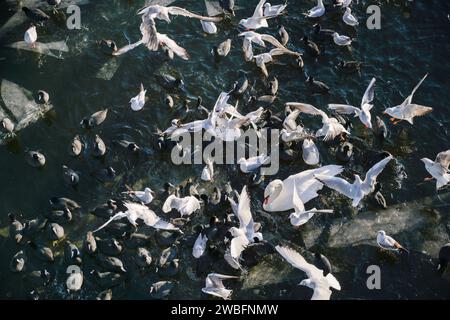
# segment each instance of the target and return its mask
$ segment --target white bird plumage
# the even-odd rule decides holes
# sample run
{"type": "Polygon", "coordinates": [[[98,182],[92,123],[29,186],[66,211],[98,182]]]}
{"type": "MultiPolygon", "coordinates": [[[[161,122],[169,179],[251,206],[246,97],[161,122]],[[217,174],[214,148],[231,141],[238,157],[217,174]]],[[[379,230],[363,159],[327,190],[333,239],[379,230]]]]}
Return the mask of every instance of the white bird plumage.
{"type": "Polygon", "coordinates": [[[312,115],[318,115],[322,117],[322,121],[323,127],[316,132],[316,137],[324,136],[323,141],[329,141],[334,139],[343,133],[350,134],[348,130],[343,127],[343,125],[338,122],[337,119],[328,117],[326,113],[309,104],[293,102],[286,103],[286,107],[291,107],[299,110],[304,113],[312,115]]]}
{"type": "Polygon", "coordinates": [[[130,99],[130,106],[133,111],[138,111],[142,109],[144,107],[145,103],[145,97],[146,91],[144,88],[143,84],[141,83],[140,91],[138,95],[130,99]]]}
{"type": "Polygon", "coordinates": [[[352,39],[349,37],[344,35],[340,35],[336,32],[334,32],[333,35],[333,39],[334,43],[340,46],[348,46],[352,43],[352,39]]]}
{"type": "Polygon", "coordinates": [[[422,158],[421,161],[425,164],[425,169],[431,174],[432,178],[436,179],[436,190],[438,190],[450,183],[450,174],[449,170],[450,158],[450,148],[449,150],[443,151],[437,154],[435,161],[427,158],[422,158]]]}
{"type": "Polygon", "coordinates": [[[232,293],[232,290],[226,289],[222,281],[232,279],[237,279],[240,277],[234,276],[224,275],[216,273],[211,273],[207,275],[205,282],[205,287],[202,288],[202,292],[211,295],[221,298],[225,300],[229,299],[232,293]]]}
{"type": "Polygon", "coordinates": [[[240,170],[245,173],[249,173],[254,171],[261,167],[263,165],[267,163],[270,159],[270,157],[264,154],[261,154],[261,155],[253,157],[247,158],[249,159],[241,158],[239,159],[237,163],[238,164],[240,165],[240,170]]]}
{"type": "Polygon", "coordinates": [[[27,29],[24,35],[24,41],[31,46],[34,46],[36,41],[37,41],[37,33],[36,28],[34,25],[27,29]]]}
{"type": "Polygon", "coordinates": [[[206,247],[208,239],[206,235],[201,232],[200,232],[194,244],[192,252],[193,257],[197,259],[199,258],[204,254],[206,247]]]}
{"type": "Polygon", "coordinates": [[[278,253],[289,263],[294,267],[301,270],[305,272],[308,278],[300,282],[299,285],[309,286],[308,287],[314,290],[311,300],[329,300],[331,296],[332,292],[330,289],[330,287],[337,290],[341,290],[341,287],[337,279],[330,273],[324,276],[323,271],[312,264],[308,263],[300,254],[292,249],[287,247],[278,246],[274,247],[278,253]]]}
{"type": "Polygon", "coordinates": [[[182,217],[190,215],[201,208],[200,201],[196,197],[192,196],[188,196],[181,198],[174,195],[170,195],[164,203],[162,208],[163,212],[167,213],[174,209],[176,209],[180,213],[182,217]]]}
{"type": "Polygon", "coordinates": [[[123,193],[131,195],[135,200],[136,200],[140,201],[145,204],[149,204],[153,201],[154,197],[154,193],[150,188],[146,187],[143,191],[127,191],[123,193]]]}
{"type": "Polygon", "coordinates": [[[374,90],[375,90],[374,86],[376,79],[372,78],[363,96],[361,101],[360,108],[355,107],[351,105],[341,104],[329,104],[328,108],[342,114],[354,114],[355,117],[358,116],[360,120],[367,128],[372,129],[371,117],[370,110],[374,107],[371,103],[374,98],[374,90]]]}
{"type": "Polygon", "coordinates": [[[316,18],[320,17],[325,14],[325,7],[322,0],[318,0],[317,3],[317,5],[309,10],[308,11],[307,13],[304,13],[304,15],[310,18],[316,18]]]}
{"type": "Polygon", "coordinates": [[[412,125],[413,123],[413,118],[417,116],[422,116],[430,112],[432,112],[433,108],[425,106],[412,103],[413,96],[417,90],[429,74],[425,74],[425,75],[414,88],[411,93],[400,105],[386,109],[384,112],[392,117],[392,118],[400,120],[404,120],[408,122],[412,125]]]}
{"type": "Polygon", "coordinates": [[[351,184],[342,178],[336,177],[328,177],[321,175],[315,175],[315,178],[322,182],[328,187],[337,191],[347,197],[352,199],[352,206],[354,207],[358,206],[358,205],[363,198],[371,193],[375,190],[376,182],[378,176],[384,169],[389,162],[394,159],[392,154],[375,164],[372,168],[367,171],[364,182],[359,175],[355,174],[355,181],[351,184]]]}
{"type": "Polygon", "coordinates": [[[351,12],[351,8],[350,7],[346,7],[346,9],[344,13],[342,18],[343,22],[350,26],[357,26],[359,23],[357,19],[351,12]]]}
{"type": "Polygon", "coordinates": [[[94,233],[98,232],[109,224],[113,221],[122,219],[123,218],[127,218],[131,225],[137,226],[137,220],[140,219],[148,226],[158,229],[178,231],[181,232],[181,230],[170,223],[162,219],[146,206],[138,203],[124,202],[124,206],[127,208],[127,212],[120,212],[111,217],[108,221],[92,232],[94,233]]]}

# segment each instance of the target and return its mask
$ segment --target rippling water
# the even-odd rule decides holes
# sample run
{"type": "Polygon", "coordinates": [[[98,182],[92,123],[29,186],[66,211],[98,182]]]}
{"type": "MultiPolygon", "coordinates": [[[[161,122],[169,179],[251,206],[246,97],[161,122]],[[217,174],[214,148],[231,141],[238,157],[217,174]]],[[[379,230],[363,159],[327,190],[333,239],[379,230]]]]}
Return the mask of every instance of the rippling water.
{"type": "MultiPolygon", "coordinates": [[[[65,229],[69,239],[78,244],[86,232],[101,223],[88,214],[88,210],[112,197],[127,184],[137,189],[148,185],[155,189],[162,188],[164,182],[178,183],[192,176],[199,178],[202,166],[173,166],[168,153],[159,154],[150,147],[150,138],[155,126],[167,128],[172,118],[182,115],[182,100],[203,96],[205,106],[211,107],[221,91],[230,89],[240,70],[246,71],[252,84],[251,93],[264,94],[264,81],[254,64],[244,62],[237,26],[239,20],[252,14],[257,1],[240,1],[236,19],[220,22],[218,35],[204,35],[199,21],[176,16],[170,24],[158,22],[158,31],[170,35],[192,55],[188,62],[177,58],[167,63],[161,53],[150,53],[142,46],[119,58],[110,58],[100,51],[96,42],[101,39],[114,39],[120,47],[139,38],[139,19],[135,14],[145,1],[102,0],[81,7],[82,30],[67,30],[63,24],[52,21],[38,29],[39,41],[46,43],[65,39],[71,50],[59,59],[6,48],[2,45],[22,40],[27,23],[20,25],[0,40],[0,76],[34,92],[40,89],[49,91],[54,108],[46,118],[20,132],[16,145],[0,146],[0,298],[25,298],[29,289],[19,275],[11,274],[8,269],[10,259],[19,249],[7,238],[8,212],[14,212],[22,219],[32,218],[48,210],[48,199],[53,196],[67,196],[79,202],[84,208],[65,229]],[[76,133],[90,139],[97,132],[110,148],[103,163],[88,156],[78,159],[69,158],[66,151],[68,144],[76,133]],[[163,92],[153,79],[156,72],[182,76],[187,91],[175,94],[176,108],[171,112],[162,102],[163,92]],[[129,139],[148,147],[150,157],[137,159],[126,157],[121,150],[112,146],[112,141],[121,138],[129,139]],[[81,118],[107,106],[110,112],[105,123],[91,132],[82,131],[78,125],[81,118]],[[89,176],[90,172],[107,164],[114,167],[120,176],[114,183],[103,185],[89,176]],[[25,161],[24,151],[39,149],[46,155],[47,165],[41,170],[32,169],[25,161]],[[148,100],[144,110],[135,113],[129,109],[128,100],[137,94],[141,81],[147,89],[148,100]],[[215,63],[210,48],[228,38],[233,39],[231,53],[220,63],[215,63]],[[81,182],[76,190],[64,185],[61,167],[63,163],[80,172],[81,182]],[[117,70],[110,80],[101,79],[111,75],[116,66],[117,70]]],[[[381,177],[385,197],[393,209],[382,211],[366,200],[358,213],[350,208],[347,201],[328,191],[310,204],[319,206],[334,205],[335,214],[316,217],[298,231],[289,225],[286,213],[263,214],[260,210],[264,184],[253,191],[255,220],[262,222],[264,237],[273,243],[284,242],[298,249],[318,250],[325,253],[334,265],[343,290],[333,293],[333,298],[450,298],[449,280],[439,278],[433,270],[439,246],[449,241],[450,227],[448,194],[435,195],[434,183],[420,184],[427,174],[419,159],[425,156],[432,158],[439,152],[449,148],[450,101],[448,56],[450,44],[449,3],[445,1],[419,1],[406,5],[406,1],[361,1],[351,7],[362,24],[355,30],[343,24],[340,13],[329,12],[318,20],[323,26],[357,38],[350,51],[330,44],[323,44],[323,54],[315,60],[305,55],[305,70],[293,67],[289,60],[283,58],[268,67],[270,74],[279,77],[280,91],[272,109],[282,115],[285,101],[303,101],[325,109],[327,103],[357,103],[372,77],[377,77],[373,114],[380,114],[386,107],[399,104],[426,72],[430,74],[415,95],[415,102],[435,108],[431,114],[416,120],[415,125],[390,125],[391,141],[381,147],[396,156],[396,165],[389,167],[381,177]],[[375,247],[376,227],[385,229],[414,252],[406,259],[393,258],[380,253],[375,247]],[[365,268],[371,264],[381,265],[383,270],[382,291],[367,291],[365,268]],[[365,29],[365,8],[370,4],[380,4],[382,13],[381,30],[365,29]],[[329,95],[311,95],[304,84],[305,74],[312,75],[332,87],[329,95]],[[364,63],[361,75],[341,75],[334,66],[341,60],[357,59],[364,63]]],[[[311,290],[296,285],[304,276],[272,254],[249,271],[246,281],[230,284],[234,298],[309,298],[311,290]]],[[[200,292],[205,276],[194,276],[191,249],[195,237],[194,225],[208,220],[209,211],[194,217],[179,245],[178,255],[183,270],[177,275],[171,298],[206,298],[200,292]]],[[[289,49],[302,50],[300,38],[312,31],[312,23],[300,14],[315,5],[315,1],[289,1],[288,15],[269,23],[270,27],[265,32],[276,35],[278,24],[283,24],[290,35],[289,49]]],[[[59,259],[50,269],[58,278],[40,293],[42,298],[93,298],[101,291],[88,278],[79,294],[68,296],[64,289],[65,264],[59,259]]],[[[126,285],[114,289],[114,298],[149,298],[148,288],[154,281],[166,278],[150,273],[130,275],[126,285]]],[[[233,166],[217,166],[217,178],[213,185],[221,186],[230,178],[238,191],[243,187],[243,177],[235,173],[233,166]]],[[[358,160],[367,158],[367,148],[380,148],[355,119],[352,134],[364,140],[358,160]]],[[[282,164],[278,177],[283,178],[306,169],[305,163],[298,161],[282,164]]],[[[203,1],[179,1],[174,4],[206,15],[203,1]]],[[[332,147],[318,143],[323,164],[335,163],[332,147]]],[[[14,12],[6,2],[0,4],[0,24],[4,23],[14,12]]],[[[299,117],[304,126],[318,126],[317,118],[299,117]]],[[[367,168],[360,163],[350,163],[354,170],[363,174],[367,168]]],[[[155,243],[151,250],[155,261],[162,250],[155,243]]],[[[164,199],[160,199],[151,205],[159,212],[164,199]]],[[[211,184],[200,183],[201,187],[211,190],[211,184]]],[[[63,243],[54,249],[60,253],[63,243]]],[[[216,272],[232,272],[221,268],[216,272]]]]}

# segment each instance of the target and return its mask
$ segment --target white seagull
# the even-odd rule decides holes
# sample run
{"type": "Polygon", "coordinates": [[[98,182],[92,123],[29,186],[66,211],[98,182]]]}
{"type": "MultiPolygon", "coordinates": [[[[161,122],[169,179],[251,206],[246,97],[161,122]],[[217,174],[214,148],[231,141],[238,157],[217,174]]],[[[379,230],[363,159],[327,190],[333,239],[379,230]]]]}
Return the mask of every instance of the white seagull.
{"type": "Polygon", "coordinates": [[[170,195],[166,200],[162,208],[163,212],[167,213],[174,209],[176,209],[180,213],[182,217],[191,215],[194,212],[200,209],[200,202],[197,198],[193,196],[189,196],[181,198],[174,195],[170,195]]]}
{"type": "Polygon", "coordinates": [[[229,299],[232,293],[232,290],[226,289],[221,281],[225,280],[232,279],[237,279],[240,277],[234,276],[224,275],[216,273],[211,273],[207,275],[204,288],[202,288],[202,292],[203,292],[207,294],[215,296],[226,300],[229,299]]]}
{"type": "Polygon", "coordinates": [[[309,165],[316,165],[319,163],[320,159],[320,155],[318,149],[315,144],[313,140],[309,138],[303,140],[302,149],[302,157],[305,163],[309,165]]]}
{"type": "Polygon", "coordinates": [[[310,18],[314,18],[321,17],[325,12],[325,7],[322,0],[318,0],[317,2],[317,6],[314,7],[307,11],[309,12],[305,13],[304,14],[304,15],[310,18]]]}
{"type": "Polygon", "coordinates": [[[194,244],[192,252],[193,257],[197,259],[199,258],[204,254],[206,247],[208,239],[206,235],[202,234],[202,232],[200,232],[194,244]]]}
{"type": "Polygon", "coordinates": [[[285,47],[274,37],[270,35],[266,34],[261,34],[254,31],[246,31],[239,34],[240,37],[244,36],[243,44],[243,48],[245,60],[248,61],[252,60],[253,56],[253,50],[252,43],[255,43],[263,47],[267,47],[266,46],[265,42],[268,42],[275,46],[275,47],[285,49],[285,47]]]}
{"type": "Polygon", "coordinates": [[[338,136],[344,133],[347,134],[351,134],[348,130],[344,128],[342,124],[340,124],[336,118],[331,118],[326,115],[326,113],[309,104],[300,103],[294,102],[290,102],[286,103],[286,107],[292,107],[297,109],[304,113],[312,115],[317,115],[321,116],[322,120],[323,127],[316,132],[316,137],[324,137],[323,140],[325,141],[329,141],[334,139],[338,136]]]}
{"type": "Polygon", "coordinates": [[[241,254],[250,243],[253,243],[255,238],[263,241],[263,235],[259,232],[255,232],[255,224],[253,220],[250,205],[250,199],[247,190],[246,186],[244,186],[240,194],[237,212],[237,217],[239,221],[239,228],[233,227],[230,228],[229,231],[233,237],[230,244],[230,251],[231,257],[237,261],[239,261],[241,254]]]}
{"type": "Polygon", "coordinates": [[[253,56],[253,60],[254,59],[256,64],[261,70],[266,77],[269,77],[267,69],[266,64],[273,61],[273,57],[286,54],[288,55],[292,55],[298,57],[302,55],[300,54],[292,51],[285,48],[275,48],[267,52],[253,56]]]}
{"type": "Polygon", "coordinates": [[[330,273],[324,276],[323,271],[312,264],[308,263],[299,253],[287,247],[276,246],[275,248],[280,255],[289,263],[294,267],[299,269],[305,272],[308,278],[309,279],[302,280],[298,285],[303,285],[308,287],[314,290],[311,300],[329,300],[331,296],[332,292],[330,289],[330,287],[337,290],[341,290],[341,287],[337,279],[330,273]]]}
{"type": "Polygon", "coordinates": [[[432,112],[433,108],[425,106],[412,103],[412,99],[414,94],[419,87],[426,78],[428,74],[426,74],[419,82],[414,88],[410,95],[399,105],[391,108],[387,108],[384,112],[392,117],[391,121],[395,124],[403,120],[407,121],[411,124],[413,124],[413,118],[417,116],[422,116],[430,112],[432,112]],[[400,121],[394,122],[396,118],[400,121]]]}
{"type": "Polygon", "coordinates": [[[237,162],[240,166],[240,170],[245,173],[249,173],[254,171],[263,165],[267,163],[270,159],[270,157],[264,154],[261,154],[261,155],[253,157],[246,159],[242,157],[237,162]]]}
{"type": "Polygon", "coordinates": [[[279,15],[286,9],[287,5],[287,3],[286,3],[282,5],[272,5],[269,3],[265,3],[264,6],[264,16],[270,16],[279,15]]]}
{"type": "Polygon", "coordinates": [[[217,27],[214,22],[212,22],[200,20],[202,27],[203,31],[208,34],[216,34],[218,30],[217,27]]]}
{"type": "Polygon", "coordinates": [[[350,26],[357,26],[359,23],[356,17],[352,15],[350,7],[346,7],[346,9],[344,13],[342,18],[343,22],[350,26]]]}
{"type": "Polygon", "coordinates": [[[267,16],[264,16],[264,12],[263,7],[266,1],[267,0],[260,0],[260,1],[256,7],[252,17],[245,19],[240,20],[239,25],[247,29],[248,30],[255,30],[260,28],[264,28],[268,27],[267,19],[276,17],[279,14],[267,16]]]}
{"type": "Polygon", "coordinates": [[[336,44],[340,46],[347,46],[351,44],[352,40],[350,37],[344,35],[340,35],[336,32],[334,32],[333,35],[333,40],[335,43],[336,44]]]}
{"type": "Polygon", "coordinates": [[[306,223],[317,213],[333,213],[333,210],[325,209],[320,210],[313,208],[309,210],[305,210],[304,205],[299,196],[295,185],[294,183],[293,198],[294,212],[290,214],[289,218],[292,226],[298,227],[306,223]]]}
{"type": "Polygon", "coordinates": [[[151,210],[147,206],[137,203],[125,202],[124,205],[128,210],[125,212],[120,212],[116,214],[100,227],[92,232],[95,233],[107,226],[107,225],[113,221],[122,219],[123,218],[127,218],[131,225],[137,226],[136,220],[141,219],[148,226],[152,227],[156,229],[169,230],[177,231],[181,232],[181,230],[172,224],[168,222],[163,220],[158,216],[151,210]]]}
{"type": "Polygon", "coordinates": [[[218,22],[222,20],[222,17],[214,17],[202,16],[189,11],[183,8],[174,6],[169,6],[169,7],[158,5],[150,5],[143,8],[138,11],[138,14],[147,15],[149,18],[163,20],[169,23],[171,22],[170,15],[178,15],[191,18],[195,18],[200,20],[212,22],[218,22]]]}
{"type": "Polygon", "coordinates": [[[427,158],[422,158],[421,160],[425,165],[426,170],[430,173],[432,177],[424,179],[427,180],[436,179],[436,190],[437,190],[447,185],[450,181],[450,173],[449,169],[450,159],[450,148],[449,150],[443,151],[437,154],[435,161],[433,161],[427,158]]]}
{"type": "Polygon", "coordinates": [[[143,190],[145,191],[127,191],[122,193],[131,195],[135,200],[136,200],[140,201],[145,204],[149,204],[153,201],[154,197],[154,193],[155,194],[150,188],[147,187],[143,190]]]}
{"type": "Polygon", "coordinates": [[[374,98],[374,93],[375,89],[374,86],[376,79],[372,78],[363,96],[361,101],[360,108],[355,107],[350,105],[340,104],[329,104],[329,109],[330,109],[342,114],[354,114],[355,117],[358,116],[360,120],[367,128],[372,129],[371,117],[370,110],[374,107],[371,103],[374,98]]]}
{"type": "Polygon", "coordinates": [[[211,181],[213,180],[214,172],[213,161],[207,158],[205,162],[206,164],[202,171],[201,178],[204,181],[211,181]]]}
{"type": "Polygon", "coordinates": [[[285,211],[295,208],[293,201],[294,183],[296,186],[296,190],[299,198],[303,204],[304,204],[318,196],[317,192],[323,188],[323,184],[313,177],[318,174],[332,177],[341,173],[343,169],[340,165],[328,165],[315,169],[307,170],[291,176],[282,181],[278,179],[271,181],[264,190],[264,194],[263,209],[268,212],[285,211]]]}
{"type": "Polygon", "coordinates": [[[386,235],[385,231],[381,230],[377,232],[377,243],[381,248],[392,251],[409,253],[409,251],[402,246],[394,239],[388,235],[386,235]]]}
{"type": "Polygon", "coordinates": [[[134,111],[138,111],[142,109],[144,107],[145,103],[145,97],[146,91],[144,88],[143,84],[141,83],[140,91],[138,95],[130,99],[130,105],[132,110],[134,111]]]}
{"type": "Polygon", "coordinates": [[[347,197],[352,199],[352,206],[356,207],[364,197],[372,193],[375,189],[377,177],[383,170],[387,164],[389,162],[393,159],[393,155],[389,155],[389,156],[375,164],[366,174],[364,182],[359,175],[355,174],[355,181],[351,184],[342,178],[325,176],[321,175],[315,175],[316,180],[317,179],[328,187],[337,191],[347,197]]]}
{"type": "Polygon", "coordinates": [[[27,29],[24,35],[24,41],[32,47],[34,47],[37,40],[37,35],[36,28],[33,24],[29,29],[27,29]]]}

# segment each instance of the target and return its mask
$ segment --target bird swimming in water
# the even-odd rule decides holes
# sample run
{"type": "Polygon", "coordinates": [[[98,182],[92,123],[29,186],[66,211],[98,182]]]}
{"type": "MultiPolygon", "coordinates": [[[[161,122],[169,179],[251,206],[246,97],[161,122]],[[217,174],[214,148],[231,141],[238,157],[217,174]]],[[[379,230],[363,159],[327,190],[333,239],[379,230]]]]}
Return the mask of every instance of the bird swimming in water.
{"type": "Polygon", "coordinates": [[[131,99],[129,103],[130,103],[130,106],[133,111],[141,111],[145,104],[145,97],[146,91],[144,88],[143,84],[141,83],[140,87],[140,91],[138,95],[132,98],[131,99]]]}
{"type": "Polygon", "coordinates": [[[96,112],[89,116],[90,117],[83,118],[80,124],[83,128],[87,129],[91,129],[103,123],[107,117],[108,109],[104,109],[96,112]]]}
{"type": "Polygon", "coordinates": [[[213,47],[212,51],[215,57],[226,57],[230,51],[231,47],[231,39],[228,39],[218,45],[213,47]]]}
{"type": "Polygon", "coordinates": [[[241,19],[238,25],[243,27],[247,30],[255,30],[261,28],[267,28],[268,26],[267,19],[274,18],[280,15],[280,13],[277,13],[266,16],[264,14],[264,9],[263,7],[266,1],[267,0],[260,0],[252,16],[246,19],[241,19]]]}
{"type": "Polygon", "coordinates": [[[352,15],[350,7],[347,7],[343,15],[342,19],[344,23],[350,26],[355,26],[359,25],[359,23],[356,17],[352,15]]]}
{"type": "Polygon", "coordinates": [[[317,0],[317,5],[309,10],[308,9],[307,13],[304,13],[305,16],[309,18],[316,18],[320,17],[325,14],[325,7],[322,0],[317,0]]]}
{"type": "Polygon", "coordinates": [[[352,43],[352,39],[349,37],[344,35],[340,35],[336,32],[334,32],[333,35],[333,39],[334,43],[340,46],[348,46],[352,43]]]}
{"type": "Polygon", "coordinates": [[[46,162],[46,158],[45,157],[41,152],[37,151],[29,151],[28,153],[27,151],[27,156],[26,158],[29,165],[36,168],[40,168],[44,166],[46,162]]]}

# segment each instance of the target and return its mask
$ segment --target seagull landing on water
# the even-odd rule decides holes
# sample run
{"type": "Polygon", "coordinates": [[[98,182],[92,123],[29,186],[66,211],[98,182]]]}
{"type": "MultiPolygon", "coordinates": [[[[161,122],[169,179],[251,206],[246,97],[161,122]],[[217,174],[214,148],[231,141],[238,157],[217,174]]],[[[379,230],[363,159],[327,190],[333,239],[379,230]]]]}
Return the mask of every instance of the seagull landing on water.
{"type": "Polygon", "coordinates": [[[402,246],[394,239],[388,235],[386,235],[386,231],[380,230],[377,234],[377,243],[381,248],[392,251],[408,253],[410,252],[402,246]]]}
{"type": "Polygon", "coordinates": [[[389,162],[393,159],[393,155],[389,155],[389,156],[375,164],[366,174],[364,182],[359,175],[355,174],[355,181],[351,184],[342,178],[325,176],[321,175],[315,175],[314,177],[328,187],[337,191],[347,197],[352,199],[352,206],[357,207],[361,200],[366,196],[374,192],[376,185],[377,181],[376,180],[378,176],[383,170],[387,164],[389,162]]]}
{"type": "Polygon", "coordinates": [[[363,96],[361,103],[360,108],[355,107],[350,105],[340,104],[329,104],[329,109],[330,109],[342,114],[354,114],[355,118],[357,115],[363,124],[364,124],[366,128],[372,129],[371,116],[370,111],[373,107],[371,103],[374,98],[374,86],[376,79],[373,77],[363,96]]]}
{"type": "Polygon", "coordinates": [[[233,290],[226,289],[222,282],[223,280],[234,279],[239,279],[239,277],[235,276],[224,275],[216,273],[211,273],[207,275],[205,283],[205,287],[202,288],[202,292],[211,295],[221,298],[225,300],[230,299],[233,290]]]}
{"type": "Polygon", "coordinates": [[[425,106],[411,103],[413,96],[422,83],[426,78],[428,74],[426,74],[419,82],[414,88],[410,95],[399,105],[394,107],[388,108],[383,112],[391,117],[391,123],[396,124],[403,120],[408,121],[412,126],[413,122],[413,118],[417,116],[422,116],[431,112],[432,112],[433,108],[425,106]]]}
{"type": "Polygon", "coordinates": [[[298,285],[303,285],[308,287],[314,290],[311,300],[329,300],[331,296],[332,292],[330,289],[330,287],[337,290],[341,290],[341,287],[337,279],[329,272],[325,277],[323,270],[319,269],[314,265],[309,263],[297,252],[287,247],[276,246],[275,248],[278,253],[289,263],[294,267],[301,270],[305,272],[308,278],[309,279],[302,280],[298,285]]]}
{"type": "Polygon", "coordinates": [[[444,151],[437,154],[435,161],[433,161],[427,158],[422,158],[421,160],[425,165],[426,170],[431,174],[431,178],[426,178],[425,181],[431,180],[432,178],[436,179],[436,191],[450,183],[450,173],[449,169],[450,159],[450,149],[445,151],[444,151]]]}
{"type": "Polygon", "coordinates": [[[138,95],[130,99],[130,106],[133,111],[139,111],[144,107],[145,103],[145,97],[146,91],[144,88],[143,84],[141,83],[140,91],[138,95]]]}

